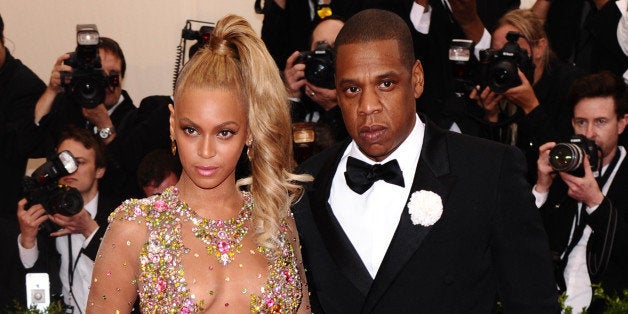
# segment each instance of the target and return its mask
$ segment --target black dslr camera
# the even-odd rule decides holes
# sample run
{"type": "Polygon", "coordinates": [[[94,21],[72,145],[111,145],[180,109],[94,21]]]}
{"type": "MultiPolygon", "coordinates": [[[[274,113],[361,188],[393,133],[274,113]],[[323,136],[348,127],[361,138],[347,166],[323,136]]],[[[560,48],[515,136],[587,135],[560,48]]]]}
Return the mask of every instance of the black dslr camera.
{"type": "Polygon", "coordinates": [[[100,37],[96,25],[92,24],[80,24],[76,26],[77,32],[77,47],[75,51],[70,53],[70,58],[63,62],[73,68],[73,73],[62,73],[61,81],[65,89],[66,93],[69,93],[74,101],[85,108],[93,108],[104,102],[105,97],[105,90],[107,86],[119,86],[119,76],[115,75],[110,77],[106,75],[102,68],[101,61],[99,55],[99,47],[100,37]],[[68,76],[71,76],[71,81],[66,84],[68,76]]]}
{"type": "Polygon", "coordinates": [[[305,78],[311,83],[316,86],[328,89],[334,89],[335,87],[334,75],[335,59],[335,54],[333,49],[327,42],[318,42],[315,49],[312,51],[304,51],[300,53],[295,63],[303,63],[306,65],[305,72],[305,78]]]}
{"type": "Polygon", "coordinates": [[[588,139],[582,135],[575,135],[570,139],[569,143],[559,143],[550,150],[549,155],[549,163],[554,170],[567,172],[576,176],[583,177],[584,175],[584,169],[583,164],[585,156],[588,156],[592,172],[599,172],[601,165],[601,160],[598,154],[600,148],[596,145],[594,141],[588,139]]]}
{"type": "Polygon", "coordinates": [[[488,49],[480,51],[480,65],[478,71],[477,85],[490,87],[495,93],[502,93],[511,88],[521,85],[522,83],[518,75],[518,68],[522,71],[528,80],[532,83],[535,65],[526,50],[520,47],[517,43],[518,38],[524,36],[519,33],[511,31],[506,34],[507,43],[500,50],[488,49]]]}
{"type": "Polygon", "coordinates": [[[64,176],[74,172],[78,169],[78,163],[72,154],[67,150],[61,152],[35,170],[30,177],[26,176],[21,184],[27,200],[26,209],[35,204],[42,204],[49,214],[53,214],[58,213],[65,216],[73,216],[82,210],[84,204],[80,192],[75,188],[58,184],[58,179],[64,176]]]}

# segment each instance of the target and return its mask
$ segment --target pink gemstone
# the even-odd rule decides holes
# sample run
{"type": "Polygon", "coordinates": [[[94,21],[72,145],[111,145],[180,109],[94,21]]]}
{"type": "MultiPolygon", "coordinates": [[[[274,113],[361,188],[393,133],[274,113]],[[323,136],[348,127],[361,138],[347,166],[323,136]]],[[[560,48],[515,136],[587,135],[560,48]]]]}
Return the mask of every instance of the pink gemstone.
{"type": "Polygon", "coordinates": [[[220,219],[216,221],[216,224],[218,227],[222,227],[224,224],[223,220],[220,220],[220,219]]]}
{"type": "Polygon", "coordinates": [[[267,307],[272,307],[274,304],[274,299],[270,298],[272,299],[267,299],[266,302],[265,301],[267,307]]]}
{"type": "Polygon", "coordinates": [[[227,237],[227,233],[223,230],[219,231],[217,234],[218,238],[222,239],[226,239],[227,237]]]}
{"type": "Polygon", "coordinates": [[[226,253],[229,251],[230,247],[229,243],[227,241],[221,240],[223,241],[219,241],[217,245],[218,251],[221,253],[226,253]]]}

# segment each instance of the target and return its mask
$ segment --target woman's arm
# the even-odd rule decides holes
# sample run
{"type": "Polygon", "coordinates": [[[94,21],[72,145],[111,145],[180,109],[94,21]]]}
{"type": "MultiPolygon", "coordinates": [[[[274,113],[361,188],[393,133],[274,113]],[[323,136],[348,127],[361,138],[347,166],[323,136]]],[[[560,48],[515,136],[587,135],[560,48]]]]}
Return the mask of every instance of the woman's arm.
{"type": "Polygon", "coordinates": [[[137,276],[140,268],[139,261],[140,250],[146,239],[146,227],[144,221],[139,219],[132,221],[115,218],[109,225],[102,242],[96,258],[92,277],[92,281],[87,306],[87,313],[130,313],[137,296],[137,276]]]}

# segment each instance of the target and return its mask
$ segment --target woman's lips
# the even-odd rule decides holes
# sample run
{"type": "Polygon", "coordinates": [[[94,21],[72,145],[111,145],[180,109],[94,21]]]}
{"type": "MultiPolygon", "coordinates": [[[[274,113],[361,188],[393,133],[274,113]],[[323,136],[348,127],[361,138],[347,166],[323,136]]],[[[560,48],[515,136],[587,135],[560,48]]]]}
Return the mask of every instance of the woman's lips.
{"type": "Polygon", "coordinates": [[[210,176],[217,172],[219,168],[218,167],[210,166],[196,166],[195,168],[198,174],[202,176],[210,176]]]}
{"type": "Polygon", "coordinates": [[[369,126],[365,126],[360,128],[359,133],[360,137],[368,142],[375,142],[379,139],[385,134],[386,130],[385,126],[379,125],[373,125],[369,126]]]}

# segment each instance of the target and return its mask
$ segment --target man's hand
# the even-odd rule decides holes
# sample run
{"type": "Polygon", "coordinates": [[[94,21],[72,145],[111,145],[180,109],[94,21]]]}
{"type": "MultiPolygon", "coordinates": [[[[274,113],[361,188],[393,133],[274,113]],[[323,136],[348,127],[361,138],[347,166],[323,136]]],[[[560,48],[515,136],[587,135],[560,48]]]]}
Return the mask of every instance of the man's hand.
{"type": "Polygon", "coordinates": [[[494,93],[489,87],[484,88],[481,93],[477,91],[481,88],[478,84],[470,93],[469,96],[470,99],[476,100],[476,104],[482,108],[485,112],[484,116],[484,120],[491,122],[498,122],[499,116],[499,102],[505,97],[501,94],[494,93]]]}
{"type": "Polygon", "coordinates": [[[537,179],[535,187],[535,190],[540,193],[544,193],[548,192],[551,185],[556,174],[555,170],[551,166],[549,162],[549,151],[557,144],[554,142],[549,142],[544,144],[539,147],[539,157],[537,161],[537,179]]]}
{"type": "Polygon", "coordinates": [[[49,219],[49,217],[41,204],[36,204],[25,210],[25,208],[27,201],[25,198],[19,201],[17,205],[17,216],[21,234],[20,244],[27,249],[33,248],[36,244],[39,227],[43,222],[49,219]]]}
{"type": "Polygon", "coordinates": [[[518,75],[522,83],[521,85],[513,87],[509,89],[503,94],[506,98],[508,100],[519,107],[527,114],[537,107],[540,103],[534,92],[533,88],[531,84],[521,70],[518,69],[518,75]]]}
{"type": "Polygon", "coordinates": [[[62,77],[61,72],[65,72],[72,73],[73,71],[72,67],[68,65],[63,64],[64,61],[70,58],[70,54],[66,53],[57,58],[53,67],[50,78],[49,84],[47,88],[55,92],[56,93],[60,93],[64,91],[63,84],[69,84],[71,80],[71,76],[66,76],[64,82],[61,81],[62,77]]]}
{"type": "Polygon", "coordinates": [[[49,235],[53,236],[60,236],[70,234],[81,234],[86,238],[90,236],[94,230],[95,230],[99,227],[96,221],[92,219],[89,213],[84,209],[78,213],[72,216],[66,216],[59,214],[55,214],[50,217],[51,221],[58,225],[64,228],[49,235]]]}
{"type": "Polygon", "coordinates": [[[284,74],[285,84],[290,98],[301,98],[302,94],[301,89],[305,84],[305,64],[301,63],[295,63],[299,55],[299,51],[296,51],[287,59],[284,74]]]}
{"type": "Polygon", "coordinates": [[[337,93],[335,89],[328,89],[316,86],[306,81],[306,86],[305,90],[309,97],[327,111],[338,105],[337,93]]]}
{"type": "Polygon", "coordinates": [[[592,172],[589,160],[586,154],[583,164],[585,176],[583,177],[579,177],[571,175],[565,172],[560,172],[561,177],[568,187],[568,196],[585,204],[590,208],[601,204],[604,198],[600,188],[592,172]]]}
{"type": "Polygon", "coordinates": [[[449,0],[449,2],[454,19],[462,28],[467,38],[473,40],[474,43],[479,42],[484,31],[484,26],[477,12],[477,7],[476,0],[449,0]]]}

